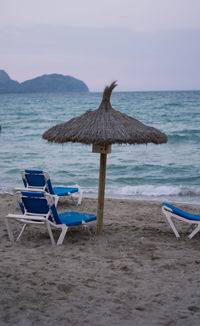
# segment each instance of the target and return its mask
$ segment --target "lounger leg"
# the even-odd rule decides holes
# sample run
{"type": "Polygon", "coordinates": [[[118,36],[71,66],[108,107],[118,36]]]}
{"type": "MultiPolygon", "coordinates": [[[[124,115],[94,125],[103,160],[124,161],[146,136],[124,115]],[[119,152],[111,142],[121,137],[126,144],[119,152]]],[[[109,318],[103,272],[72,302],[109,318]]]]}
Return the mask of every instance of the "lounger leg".
{"type": "Polygon", "coordinates": [[[92,237],[92,234],[88,226],[88,222],[87,224],[85,221],[82,221],[82,225],[85,230],[87,230],[87,231],[92,237]]]}
{"type": "Polygon", "coordinates": [[[73,204],[77,206],[77,205],[74,199],[73,195],[69,194],[69,195],[71,198],[73,202],[73,204]]]}
{"type": "Polygon", "coordinates": [[[200,230],[200,224],[197,225],[197,226],[193,231],[188,237],[190,239],[194,237],[200,230]]]}
{"type": "Polygon", "coordinates": [[[79,195],[78,199],[77,206],[81,204],[83,195],[83,193],[82,189],[79,189],[79,195]]]}
{"type": "Polygon", "coordinates": [[[52,244],[52,245],[56,245],[53,235],[51,228],[51,227],[48,221],[46,223],[48,231],[52,244]]]}
{"type": "Polygon", "coordinates": [[[18,241],[20,239],[23,232],[26,226],[26,224],[24,224],[18,236],[16,241],[18,241]]]}
{"type": "Polygon", "coordinates": [[[169,223],[176,237],[179,238],[180,236],[173,222],[172,221],[171,217],[169,215],[168,217],[168,213],[167,216],[166,216],[169,223]]]}
{"type": "Polygon", "coordinates": [[[162,207],[162,211],[165,216],[167,219],[167,220],[171,227],[176,237],[179,238],[180,236],[177,230],[176,229],[176,228],[171,218],[171,213],[167,211],[166,211],[165,207],[162,207]]]}
{"type": "Polygon", "coordinates": [[[55,206],[57,207],[58,202],[59,198],[60,197],[56,195],[54,196],[55,200],[55,206]]]}
{"type": "Polygon", "coordinates": [[[5,218],[5,221],[8,233],[9,239],[11,242],[14,242],[14,238],[11,224],[9,220],[10,219],[5,218]]]}
{"type": "Polygon", "coordinates": [[[68,229],[69,228],[65,225],[62,225],[62,230],[58,239],[57,244],[57,245],[61,245],[62,244],[65,237],[66,233],[68,229]]]}

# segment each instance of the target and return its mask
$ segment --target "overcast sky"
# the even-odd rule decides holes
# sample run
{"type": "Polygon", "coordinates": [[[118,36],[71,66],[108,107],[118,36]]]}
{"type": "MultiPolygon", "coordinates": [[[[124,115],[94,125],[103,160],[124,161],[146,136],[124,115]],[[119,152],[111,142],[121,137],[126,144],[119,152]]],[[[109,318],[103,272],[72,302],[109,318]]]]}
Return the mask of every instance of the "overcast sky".
{"type": "Polygon", "coordinates": [[[0,0],[0,69],[4,69],[13,80],[23,81],[44,74],[57,73],[73,76],[84,81],[91,91],[102,91],[105,85],[114,80],[118,81],[118,90],[169,90],[200,89],[200,4],[200,0],[55,0],[0,0]]]}

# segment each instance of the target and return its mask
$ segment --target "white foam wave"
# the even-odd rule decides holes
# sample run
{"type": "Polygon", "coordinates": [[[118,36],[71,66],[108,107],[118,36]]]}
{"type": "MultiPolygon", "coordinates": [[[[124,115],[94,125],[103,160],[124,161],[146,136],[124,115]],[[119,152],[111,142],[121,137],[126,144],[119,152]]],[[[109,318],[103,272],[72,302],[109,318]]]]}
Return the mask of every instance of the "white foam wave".
{"type": "MultiPolygon", "coordinates": [[[[165,201],[166,200],[181,202],[199,203],[200,191],[200,187],[176,185],[149,185],[127,186],[121,186],[123,187],[113,185],[113,186],[107,185],[105,191],[105,196],[108,198],[130,199],[153,200],[165,201]]],[[[98,193],[98,187],[86,187],[83,188],[85,197],[97,197],[98,193]]],[[[0,185],[0,193],[12,193],[13,187],[9,186],[5,187],[0,185]]]]}
{"type": "MultiPolygon", "coordinates": [[[[181,186],[171,185],[164,185],[160,186],[152,185],[141,185],[137,186],[126,186],[122,187],[110,186],[106,186],[105,193],[106,197],[117,198],[142,199],[153,200],[151,199],[158,200],[162,200],[167,199],[179,201],[189,201],[198,202],[200,194],[200,187],[188,187],[180,185],[181,186]]],[[[97,196],[98,190],[97,188],[85,188],[84,191],[85,195],[92,197],[97,196]]]]}

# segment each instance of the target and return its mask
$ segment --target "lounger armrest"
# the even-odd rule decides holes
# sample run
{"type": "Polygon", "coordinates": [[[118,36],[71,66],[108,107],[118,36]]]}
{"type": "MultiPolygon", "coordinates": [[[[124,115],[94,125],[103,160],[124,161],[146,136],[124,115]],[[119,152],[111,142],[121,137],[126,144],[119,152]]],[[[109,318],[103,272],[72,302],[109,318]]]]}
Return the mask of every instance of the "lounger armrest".
{"type": "Polygon", "coordinates": [[[22,215],[13,214],[9,214],[5,217],[7,218],[20,219],[24,220],[22,219],[31,220],[46,221],[46,218],[41,216],[41,217],[33,215],[32,216],[22,215]]]}
{"type": "Polygon", "coordinates": [[[23,192],[24,191],[29,192],[27,191],[36,192],[45,193],[45,190],[41,189],[41,190],[37,188],[35,188],[21,187],[17,188],[19,187],[15,188],[14,187],[13,192],[16,193],[18,191],[23,192]]]}

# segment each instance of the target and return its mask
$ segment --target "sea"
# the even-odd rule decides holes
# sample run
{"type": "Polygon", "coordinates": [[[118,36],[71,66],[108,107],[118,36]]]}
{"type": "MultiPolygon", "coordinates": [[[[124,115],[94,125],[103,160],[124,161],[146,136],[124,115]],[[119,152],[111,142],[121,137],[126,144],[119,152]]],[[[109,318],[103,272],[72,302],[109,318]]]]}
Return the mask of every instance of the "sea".
{"type": "MultiPolygon", "coordinates": [[[[107,157],[106,184],[105,197],[110,198],[165,201],[171,202],[200,203],[200,91],[169,91],[147,92],[118,92],[114,91],[111,97],[111,104],[113,108],[133,117],[148,125],[152,126],[167,134],[169,142],[159,145],[152,144],[144,145],[112,145],[111,153],[107,157]]],[[[97,109],[101,102],[103,92],[91,92],[83,94],[0,94],[0,124],[2,128],[0,135],[0,193],[12,193],[13,187],[23,187],[20,173],[21,169],[39,169],[48,171],[53,185],[71,185],[78,184],[83,188],[85,197],[97,197],[98,190],[99,164],[100,155],[92,152],[92,146],[75,143],[57,144],[49,143],[42,139],[42,134],[51,127],[59,123],[65,122],[84,113],[85,111],[97,109]]]]}

